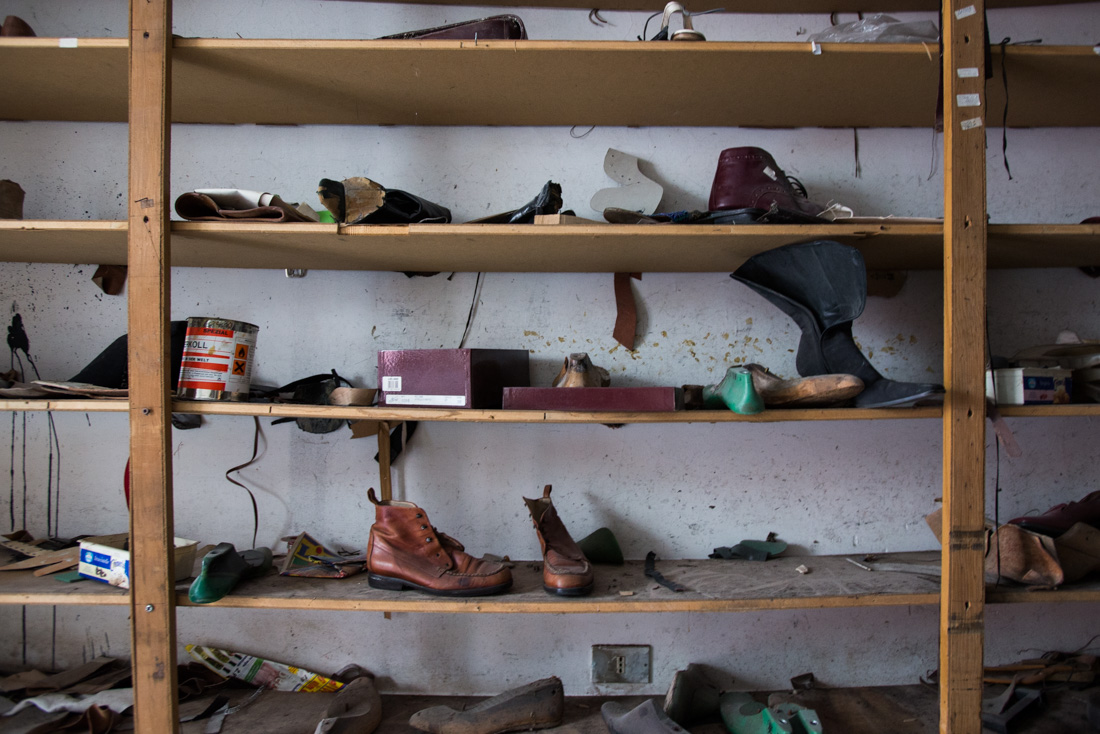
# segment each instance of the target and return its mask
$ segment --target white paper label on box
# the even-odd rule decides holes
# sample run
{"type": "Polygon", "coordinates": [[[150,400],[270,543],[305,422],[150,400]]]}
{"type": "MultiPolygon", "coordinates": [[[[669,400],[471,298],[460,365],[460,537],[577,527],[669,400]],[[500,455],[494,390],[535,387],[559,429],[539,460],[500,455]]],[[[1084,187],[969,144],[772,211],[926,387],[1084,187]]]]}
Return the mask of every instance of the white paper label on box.
{"type": "Polygon", "coordinates": [[[981,118],[973,118],[971,119],[961,121],[960,126],[962,130],[968,130],[983,126],[981,118]]]}
{"type": "Polygon", "coordinates": [[[59,38],[59,48],[78,48],[78,38],[59,38]]]}
{"type": "Polygon", "coordinates": [[[382,379],[382,390],[385,392],[400,392],[402,389],[402,376],[384,376],[382,379]]]}
{"type": "Polygon", "coordinates": [[[979,107],[981,104],[979,94],[959,94],[957,97],[957,103],[959,107],[979,107]]]}
{"type": "Polygon", "coordinates": [[[970,5],[960,9],[955,13],[957,19],[961,20],[965,18],[976,14],[976,10],[974,6],[970,5]]]}
{"type": "Polygon", "coordinates": [[[957,70],[957,74],[959,78],[979,78],[979,69],[975,67],[962,67],[957,70]]]}
{"type": "Polygon", "coordinates": [[[466,403],[466,397],[463,395],[387,395],[385,399],[388,405],[410,405],[431,406],[464,407],[466,403]]]}

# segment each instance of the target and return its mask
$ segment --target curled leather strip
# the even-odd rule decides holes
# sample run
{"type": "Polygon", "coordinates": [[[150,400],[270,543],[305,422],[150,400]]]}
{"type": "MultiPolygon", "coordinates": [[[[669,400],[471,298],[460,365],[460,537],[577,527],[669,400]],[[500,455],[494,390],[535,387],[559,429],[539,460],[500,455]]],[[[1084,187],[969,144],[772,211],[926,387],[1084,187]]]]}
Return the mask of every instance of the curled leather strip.
{"type": "Polygon", "coordinates": [[[668,580],[662,574],[655,570],[655,562],[656,556],[655,552],[651,551],[646,555],[644,570],[646,576],[651,578],[656,582],[675,592],[680,592],[689,591],[688,588],[676,582],[668,580]]]}

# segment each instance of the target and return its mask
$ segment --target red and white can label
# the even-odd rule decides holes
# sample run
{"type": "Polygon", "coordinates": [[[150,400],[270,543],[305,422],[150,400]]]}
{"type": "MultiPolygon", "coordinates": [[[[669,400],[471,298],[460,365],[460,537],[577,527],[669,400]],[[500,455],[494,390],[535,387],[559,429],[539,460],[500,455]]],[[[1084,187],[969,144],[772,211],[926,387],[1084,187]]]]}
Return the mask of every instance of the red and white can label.
{"type": "Polygon", "coordinates": [[[238,331],[231,329],[189,325],[186,332],[179,383],[179,389],[206,390],[234,393],[247,393],[250,387],[252,366],[257,336],[256,332],[238,331]]]}

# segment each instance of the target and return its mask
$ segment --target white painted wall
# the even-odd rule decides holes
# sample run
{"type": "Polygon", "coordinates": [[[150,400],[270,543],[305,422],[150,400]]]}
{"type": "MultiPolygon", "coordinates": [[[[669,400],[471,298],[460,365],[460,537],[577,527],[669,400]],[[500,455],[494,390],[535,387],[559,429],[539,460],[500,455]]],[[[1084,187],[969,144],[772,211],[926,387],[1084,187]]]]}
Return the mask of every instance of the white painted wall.
{"type": "MultiPolygon", "coordinates": [[[[937,420],[760,425],[502,426],[424,424],[395,468],[395,494],[425,507],[433,523],[473,550],[534,559],[539,548],[521,499],[552,482],[557,509],[576,538],[604,524],[614,527],[628,556],[703,557],[714,547],[775,531],[801,554],[855,553],[932,549],[936,543],[922,520],[941,492],[941,427],[937,420]]],[[[601,161],[608,146],[639,156],[667,190],[662,209],[704,208],[718,154],[726,146],[763,146],[818,199],[837,199],[864,215],[942,215],[941,141],[927,129],[859,131],[860,178],[856,178],[851,130],[655,129],[477,128],[174,126],[171,195],[207,185],[257,188],[313,203],[317,180],[362,175],[450,206],[457,222],[512,208],[528,201],[548,178],[562,184],[567,208],[596,219],[588,199],[608,184],[601,161]]],[[[717,666],[746,688],[782,687],[791,676],[812,670],[823,684],[911,683],[936,665],[937,610],[931,607],[749,613],[563,616],[301,613],[187,609],[178,611],[180,640],[234,648],[331,672],[354,660],[377,672],[387,691],[486,694],[546,675],[560,675],[569,694],[596,693],[587,676],[590,644],[653,644],[654,683],[624,692],[662,693],[673,671],[695,661],[717,666]]],[[[611,339],[614,305],[610,275],[487,273],[467,346],[530,349],[535,383],[548,384],[566,352],[585,350],[622,385],[715,383],[733,360],[758,361],[791,376],[799,330],[785,315],[725,274],[647,274],[635,286],[641,310],[639,348],[630,354],[611,339]]],[[[173,270],[172,316],[221,315],[260,325],[256,382],[281,383],[333,367],[360,386],[375,385],[377,349],[458,346],[473,293],[474,274],[408,279],[401,274],[315,271],[291,281],[280,270],[173,270]]],[[[266,428],[263,460],[239,474],[258,495],[261,545],[305,529],[333,545],[362,548],[374,517],[365,490],[378,482],[373,441],[351,442],[346,431],[318,437],[287,425],[266,428]]],[[[124,124],[0,123],[0,174],[27,190],[26,218],[124,219],[127,133],[124,124]]],[[[1100,133],[1095,129],[1009,130],[1010,181],[1001,163],[999,128],[989,129],[989,210],[992,221],[1071,223],[1099,213],[1100,133]]],[[[22,313],[41,375],[67,379],[125,329],[125,299],[103,295],[89,280],[95,265],[0,265],[0,293],[9,310],[22,313]]],[[[491,9],[305,1],[177,2],[174,32],[184,36],[367,38],[496,13],[491,9]]],[[[213,416],[199,430],[173,433],[177,535],[249,545],[252,515],[246,495],[222,476],[250,456],[252,421],[213,416]]],[[[60,442],[60,534],[116,532],[127,527],[120,479],[128,450],[124,415],[54,415],[60,442]]],[[[1074,269],[990,273],[990,345],[999,355],[1051,339],[1063,327],[1100,339],[1097,283],[1074,269]]],[[[1095,419],[1012,420],[1026,456],[1000,463],[1002,520],[1097,490],[1095,419]]],[[[942,284],[939,272],[914,272],[897,298],[871,298],[854,330],[880,371],[902,380],[942,380],[942,284]]],[[[0,664],[71,665],[100,653],[128,654],[125,611],[5,606],[0,611],[0,664]]],[[[1009,662],[1037,649],[1076,649],[1096,633],[1096,604],[1018,605],[988,610],[987,658],[1009,662]]],[[[15,451],[0,450],[0,477],[12,471],[16,520],[37,535],[46,532],[46,414],[0,419],[15,451]]],[[[990,13],[991,38],[1093,44],[1100,36],[1100,3],[990,13]]],[[[125,36],[126,2],[45,3],[22,0],[2,4],[45,36],[125,36]]],[[[597,28],[582,10],[521,9],[531,38],[634,39],[648,14],[601,11],[611,24],[597,28]]],[[[713,15],[695,21],[711,40],[796,40],[828,25],[828,17],[713,15]]],[[[703,94],[685,78],[682,90],[638,89],[658,104],[670,94],[703,94]]],[[[730,84],[783,84],[783,79],[731,79],[730,84]]],[[[992,449],[988,469],[990,491],[996,471],[992,449]]]]}

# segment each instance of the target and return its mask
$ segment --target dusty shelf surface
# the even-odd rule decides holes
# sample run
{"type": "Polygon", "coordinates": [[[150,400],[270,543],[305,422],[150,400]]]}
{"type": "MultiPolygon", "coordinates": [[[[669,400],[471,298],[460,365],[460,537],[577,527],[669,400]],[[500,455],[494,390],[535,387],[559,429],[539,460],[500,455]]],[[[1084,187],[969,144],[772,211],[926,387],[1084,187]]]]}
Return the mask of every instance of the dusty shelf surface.
{"type": "Polygon", "coordinates": [[[49,575],[36,577],[30,569],[25,571],[0,571],[0,604],[59,605],[126,605],[130,603],[129,591],[93,580],[86,580],[70,583],[61,582],[49,575]]]}
{"type": "MultiPolygon", "coordinates": [[[[656,560],[656,571],[689,590],[676,593],[644,575],[643,561],[628,561],[623,567],[597,566],[595,591],[587,597],[559,597],[543,591],[540,562],[516,562],[513,572],[514,584],[508,592],[496,596],[461,598],[438,597],[416,591],[388,591],[369,588],[365,572],[345,579],[306,579],[273,575],[243,584],[215,605],[240,607],[366,610],[400,612],[567,613],[700,612],[744,611],[768,609],[930,604],[939,602],[939,581],[932,575],[894,571],[868,572],[838,556],[776,558],[762,563],[739,560],[656,560]],[[809,573],[801,573],[797,568],[804,565],[809,573]]],[[[893,554],[881,558],[915,565],[918,572],[931,563],[938,569],[939,553],[893,554]]],[[[180,604],[186,603],[185,586],[180,586],[180,604]]]]}

